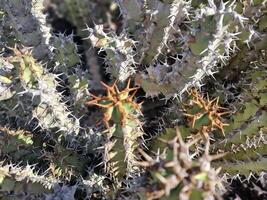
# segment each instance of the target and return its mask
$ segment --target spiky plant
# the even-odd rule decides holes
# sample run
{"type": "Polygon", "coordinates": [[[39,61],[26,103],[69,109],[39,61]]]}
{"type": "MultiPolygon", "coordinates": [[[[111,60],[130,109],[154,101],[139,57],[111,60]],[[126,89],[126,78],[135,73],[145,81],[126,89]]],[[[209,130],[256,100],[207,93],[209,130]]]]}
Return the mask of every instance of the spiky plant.
{"type": "Polygon", "coordinates": [[[141,103],[136,103],[134,100],[134,96],[139,88],[140,87],[136,87],[130,88],[131,81],[129,79],[125,88],[120,91],[117,85],[117,81],[114,82],[113,85],[109,86],[104,83],[101,84],[105,87],[107,93],[106,96],[100,97],[90,94],[94,98],[85,104],[90,105],[95,105],[103,109],[103,122],[107,129],[105,133],[106,133],[106,139],[104,146],[105,151],[104,154],[104,161],[108,172],[112,173],[115,178],[120,179],[125,175],[129,175],[134,172],[134,168],[133,164],[136,158],[135,151],[139,144],[138,139],[143,136],[142,124],[139,118],[141,114],[141,103]]]}
{"type": "Polygon", "coordinates": [[[195,139],[189,142],[184,142],[184,141],[178,127],[176,127],[175,136],[171,141],[161,141],[166,144],[166,147],[161,155],[155,158],[151,157],[140,149],[141,153],[146,160],[144,161],[138,162],[138,164],[144,167],[148,170],[151,177],[150,186],[147,188],[146,199],[177,199],[184,200],[191,199],[189,200],[198,199],[221,199],[220,195],[224,190],[222,180],[218,175],[220,171],[220,168],[216,169],[212,167],[211,162],[223,156],[222,154],[213,155],[209,155],[210,147],[209,141],[206,142],[206,146],[202,156],[197,157],[193,149],[192,151],[192,146],[199,142],[200,138],[195,139]]]}
{"type": "MultiPolygon", "coordinates": [[[[203,145],[209,140],[211,144],[209,152],[216,155],[221,154],[225,154],[221,158],[213,161],[210,166],[221,168],[220,177],[225,175],[229,178],[244,176],[249,180],[252,175],[260,177],[265,176],[267,163],[265,158],[266,148],[266,94],[266,78],[266,73],[263,66],[253,72],[248,70],[249,73],[245,73],[244,77],[236,86],[241,86],[250,81],[250,86],[246,88],[244,93],[241,93],[240,99],[236,99],[231,105],[235,105],[237,110],[231,112],[227,111],[218,104],[219,98],[210,99],[201,95],[195,88],[188,93],[188,100],[183,103],[184,116],[187,118],[188,125],[180,125],[181,134],[189,143],[193,142],[195,144],[189,149],[201,155],[203,145]],[[240,100],[244,101],[244,104],[240,105],[240,100]],[[224,119],[221,118],[224,114],[224,119]],[[226,125],[225,121],[229,122],[226,125]],[[225,119],[227,115],[228,120],[225,119]]],[[[176,134],[174,128],[166,129],[166,133],[159,136],[159,140],[173,138],[176,134]]],[[[154,142],[152,146],[153,150],[166,148],[158,142],[154,142]]]]}
{"type": "Polygon", "coordinates": [[[0,196],[5,199],[87,199],[136,199],[140,188],[147,191],[149,197],[190,199],[199,198],[219,198],[215,193],[223,180],[222,176],[227,174],[229,178],[243,176],[248,179],[253,175],[260,178],[262,184],[266,173],[266,58],[266,29],[266,0],[237,1],[199,0],[20,0],[0,0],[0,138],[1,184],[0,196]],[[166,152],[153,160],[148,156],[149,152],[167,148],[166,152]],[[145,97],[145,103],[142,107],[144,117],[142,120],[141,105],[135,101],[134,95],[145,97]],[[101,80],[116,81],[111,87],[103,83],[107,95],[100,96],[104,91],[100,84],[101,80]],[[91,108],[92,104],[101,108],[105,130],[95,120],[101,115],[100,109],[91,108]],[[153,131],[159,127],[166,131],[162,134],[153,131]],[[130,88],[130,78],[133,85],[140,87],[140,92],[136,93],[138,87],[130,88]],[[106,178],[112,176],[116,184],[111,184],[106,178]],[[89,91],[94,91],[95,95],[88,101],[89,91]],[[157,142],[157,138],[165,138],[166,142],[157,142]],[[145,188],[140,186],[149,183],[151,187],[145,188]],[[145,168],[136,165],[139,160],[145,168]],[[163,113],[161,120],[156,113],[163,113]],[[44,187],[47,183],[50,186],[48,190],[44,187]],[[37,188],[33,181],[39,181],[37,188]],[[142,162],[142,156],[148,159],[142,162]],[[146,126],[141,127],[146,119],[146,126]],[[174,127],[178,126],[181,134],[174,127]],[[165,113],[167,107],[171,111],[165,113]],[[136,151],[140,145],[142,150],[136,151]]]}

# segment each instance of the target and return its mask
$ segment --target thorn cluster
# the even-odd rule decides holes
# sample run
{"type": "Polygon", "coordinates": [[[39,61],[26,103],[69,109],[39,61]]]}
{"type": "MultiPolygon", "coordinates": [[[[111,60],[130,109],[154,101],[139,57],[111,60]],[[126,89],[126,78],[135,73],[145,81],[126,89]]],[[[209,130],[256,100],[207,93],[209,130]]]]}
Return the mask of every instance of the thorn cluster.
{"type": "Polygon", "coordinates": [[[215,128],[217,128],[222,131],[223,135],[225,136],[224,130],[224,126],[228,126],[230,124],[226,124],[222,122],[222,115],[224,115],[229,113],[231,112],[226,110],[228,109],[220,106],[219,105],[219,97],[210,100],[208,95],[206,100],[200,93],[199,93],[197,89],[191,89],[188,93],[188,94],[191,98],[190,100],[192,105],[197,105],[200,110],[194,114],[184,113],[185,116],[192,119],[192,128],[194,128],[196,121],[205,116],[207,116],[209,120],[209,122],[207,125],[203,126],[202,127],[200,132],[207,138],[208,138],[208,133],[215,128]]]}
{"type": "Polygon", "coordinates": [[[18,64],[19,72],[19,76],[20,80],[27,83],[27,85],[30,81],[34,80],[42,74],[43,70],[44,69],[40,68],[36,67],[36,61],[32,56],[33,48],[31,47],[26,47],[22,45],[22,49],[20,49],[16,46],[18,45],[16,43],[14,47],[8,47],[8,49],[12,50],[14,54],[14,56],[7,57],[6,60],[7,61],[13,63],[20,63],[18,64]],[[30,74],[32,75],[31,80],[26,80],[27,77],[25,77],[27,73],[28,69],[29,69],[31,73],[30,74]]]}
{"type": "Polygon", "coordinates": [[[32,55],[33,48],[31,47],[26,47],[22,45],[20,45],[24,48],[22,50],[17,47],[17,44],[15,44],[14,47],[6,47],[11,50],[12,50],[15,55],[16,56],[20,56],[22,57],[24,55],[32,55]]]}
{"type": "Polygon", "coordinates": [[[111,85],[113,86],[109,86],[102,82],[101,83],[105,88],[107,91],[107,95],[102,97],[99,97],[95,95],[91,94],[91,95],[94,99],[87,102],[85,103],[88,105],[95,105],[97,106],[105,109],[103,121],[106,127],[109,128],[109,121],[111,120],[114,107],[115,109],[116,107],[120,115],[120,122],[123,127],[126,123],[127,119],[131,119],[131,115],[132,113],[128,111],[126,106],[124,105],[129,105],[133,108],[139,111],[141,107],[142,102],[140,103],[134,103],[133,99],[139,87],[136,87],[130,88],[130,78],[127,83],[127,87],[120,91],[117,85],[117,80],[111,85]],[[129,93],[132,92],[131,96],[129,93]]]}

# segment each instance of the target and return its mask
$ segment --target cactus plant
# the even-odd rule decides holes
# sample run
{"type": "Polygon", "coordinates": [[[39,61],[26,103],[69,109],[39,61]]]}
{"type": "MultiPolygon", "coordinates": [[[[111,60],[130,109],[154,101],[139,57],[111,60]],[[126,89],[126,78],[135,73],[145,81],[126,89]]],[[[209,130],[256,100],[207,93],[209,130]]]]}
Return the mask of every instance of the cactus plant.
{"type": "Polygon", "coordinates": [[[133,164],[135,160],[135,151],[138,146],[138,138],[142,136],[143,134],[141,123],[138,118],[141,113],[140,109],[142,104],[135,103],[133,99],[138,87],[130,88],[130,80],[129,78],[127,85],[124,89],[120,91],[115,81],[111,87],[103,83],[102,84],[107,90],[107,96],[99,97],[92,95],[94,99],[86,103],[88,105],[95,105],[100,107],[104,109],[104,114],[103,121],[107,129],[106,133],[107,135],[107,140],[104,145],[105,150],[104,155],[104,161],[106,164],[106,170],[111,172],[115,178],[120,179],[126,174],[130,175],[134,170],[133,164]]]}
{"type": "MultiPolygon", "coordinates": [[[[222,107],[218,106],[219,98],[212,100],[206,99],[194,90],[189,93],[189,103],[184,106],[186,112],[184,115],[189,119],[190,123],[189,125],[180,127],[183,137],[200,138],[210,138],[215,141],[211,145],[211,152],[223,152],[228,154],[224,156],[224,161],[218,162],[217,166],[221,166],[223,172],[228,172],[232,175],[237,174],[241,174],[249,176],[251,170],[251,172],[260,174],[266,168],[265,157],[257,156],[265,153],[266,127],[266,107],[266,92],[264,88],[266,87],[266,75],[265,71],[258,70],[248,73],[248,77],[244,78],[240,84],[244,84],[244,82],[249,81],[251,85],[250,88],[247,88],[246,94],[242,94],[242,99],[243,103],[240,107],[239,100],[235,100],[237,104],[233,103],[231,104],[236,106],[237,111],[233,113],[228,111],[218,112],[218,108],[222,109],[222,107]],[[254,170],[252,165],[244,168],[238,164],[247,161],[256,164],[254,170]],[[230,118],[227,125],[221,117],[221,116],[226,114],[230,115],[230,118]],[[205,112],[209,105],[212,109],[207,112],[205,112]],[[259,163],[254,162],[258,159],[259,163]],[[225,133],[223,135],[218,132],[220,132],[225,133]],[[235,168],[238,171],[233,171],[235,168]],[[230,166],[234,167],[232,170],[230,166]],[[253,162],[248,160],[254,160],[253,162]]],[[[169,136],[162,136],[172,138],[173,136],[172,130],[170,131],[169,136]]]]}
{"type": "Polygon", "coordinates": [[[56,75],[50,73],[46,73],[41,64],[34,59],[29,51],[24,52],[19,50],[16,47],[13,49],[15,56],[4,59],[8,64],[4,63],[3,70],[9,65],[13,66],[11,72],[7,68],[8,74],[4,74],[3,79],[8,81],[3,84],[7,83],[7,87],[13,88],[12,94],[11,98],[5,100],[2,107],[5,111],[9,110],[10,115],[23,114],[22,118],[28,123],[33,117],[37,118],[41,127],[45,129],[50,128],[60,127],[59,129],[69,130],[69,132],[77,132],[79,127],[77,120],[68,118],[70,114],[65,104],[61,103],[61,95],[55,90],[58,84],[56,75]],[[24,109],[30,113],[23,112],[23,111],[15,113],[13,109],[24,109]],[[31,99],[33,99],[32,103],[23,103],[23,101],[31,102],[31,99]],[[53,93],[53,98],[49,95],[53,93]],[[18,98],[18,100],[13,100],[13,98],[18,98]]]}
{"type": "MultiPolygon", "coordinates": [[[[208,97],[205,98],[194,89],[190,91],[188,96],[189,100],[183,103],[183,109],[187,112],[183,115],[188,118],[189,124],[180,126],[181,134],[190,144],[194,141],[194,150],[196,154],[201,154],[201,146],[207,141],[211,140],[210,152],[216,155],[223,154],[222,158],[215,160],[211,163],[211,166],[221,168],[220,176],[223,177],[225,175],[230,178],[239,177],[244,174],[249,182],[251,175],[264,176],[266,168],[266,160],[264,156],[266,152],[266,85],[266,71],[264,65],[258,69],[253,71],[249,68],[241,80],[236,86],[241,86],[249,82],[249,87],[245,89],[246,93],[241,93],[242,96],[230,105],[236,105],[236,112],[224,111],[224,108],[218,106],[219,98],[210,101],[208,97]],[[230,124],[225,124],[226,119],[222,119],[221,115],[229,115],[227,122],[230,124]],[[243,105],[239,104],[241,98],[243,105]],[[218,112],[220,108],[224,112],[218,112]],[[225,133],[223,135],[218,132],[220,132],[225,133]]],[[[169,128],[163,136],[159,136],[159,139],[169,139],[175,137],[175,129],[169,128]]],[[[164,149],[165,145],[160,144],[156,141],[151,147],[155,152],[157,148],[164,149]]]]}
{"type": "Polygon", "coordinates": [[[234,186],[238,178],[246,183],[239,183],[239,187],[246,187],[246,193],[236,192],[240,198],[249,193],[266,199],[266,128],[267,120],[266,71],[267,51],[266,0],[237,1],[205,0],[90,0],[0,0],[0,175],[0,199],[123,199],[214,199],[233,198],[235,191],[229,186],[234,186]]]}
{"type": "Polygon", "coordinates": [[[212,161],[223,155],[209,155],[209,140],[206,144],[205,150],[202,156],[196,159],[194,153],[190,151],[191,146],[198,142],[200,138],[190,142],[184,142],[178,127],[176,127],[176,136],[170,141],[166,141],[166,146],[165,153],[159,157],[153,159],[149,155],[142,151],[141,152],[146,159],[146,161],[139,162],[138,164],[147,168],[150,169],[150,173],[152,178],[152,185],[156,183],[156,186],[152,186],[148,191],[146,199],[177,199],[177,197],[182,200],[185,199],[221,199],[219,191],[222,192],[224,188],[222,181],[218,175],[220,171],[220,168],[216,169],[212,168],[211,163],[212,161]]]}

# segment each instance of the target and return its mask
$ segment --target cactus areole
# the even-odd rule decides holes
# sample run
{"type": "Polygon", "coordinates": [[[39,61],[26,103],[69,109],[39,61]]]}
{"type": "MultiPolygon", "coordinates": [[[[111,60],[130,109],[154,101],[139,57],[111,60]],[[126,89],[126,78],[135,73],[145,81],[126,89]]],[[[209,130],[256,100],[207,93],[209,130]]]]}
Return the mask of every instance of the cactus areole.
{"type": "Polygon", "coordinates": [[[111,85],[113,86],[109,86],[102,82],[101,83],[105,88],[107,91],[107,95],[102,97],[98,97],[92,94],[93,100],[86,102],[86,105],[95,105],[99,107],[104,108],[104,116],[103,121],[106,127],[109,128],[110,126],[109,121],[113,120],[113,123],[120,123],[121,126],[125,126],[127,119],[130,119],[134,113],[132,111],[133,109],[139,112],[141,107],[141,103],[134,103],[133,99],[139,87],[136,87],[130,88],[130,78],[127,83],[127,87],[120,91],[117,85],[117,81],[116,81],[111,85]],[[131,96],[130,92],[132,92],[131,96]],[[111,116],[114,115],[114,117],[111,116]]]}

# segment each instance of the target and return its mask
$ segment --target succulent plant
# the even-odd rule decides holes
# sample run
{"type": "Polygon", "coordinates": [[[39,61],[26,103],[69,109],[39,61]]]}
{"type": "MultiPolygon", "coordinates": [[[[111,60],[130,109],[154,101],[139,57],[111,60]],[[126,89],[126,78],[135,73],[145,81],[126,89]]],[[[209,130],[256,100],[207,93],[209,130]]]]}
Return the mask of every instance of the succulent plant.
{"type": "Polygon", "coordinates": [[[267,66],[267,33],[267,4],[266,0],[235,1],[207,0],[90,0],[0,0],[0,199],[41,199],[45,200],[60,199],[181,199],[221,199],[229,196],[231,181],[244,180],[248,191],[255,191],[258,196],[266,199],[267,107],[267,66]]]}
{"type": "Polygon", "coordinates": [[[135,151],[139,144],[138,140],[143,134],[141,123],[138,118],[141,114],[140,108],[142,104],[134,102],[134,96],[137,91],[138,87],[130,88],[130,80],[129,78],[127,85],[124,89],[120,91],[118,87],[116,82],[111,86],[102,83],[107,90],[107,95],[102,97],[98,97],[91,94],[93,99],[85,104],[90,105],[95,105],[99,107],[104,109],[103,120],[105,127],[106,125],[107,131],[106,129],[107,139],[104,145],[105,152],[104,153],[104,161],[106,166],[106,170],[112,173],[114,177],[120,179],[126,174],[130,175],[135,170],[133,165],[136,156],[135,151]]]}
{"type": "Polygon", "coordinates": [[[159,155],[155,158],[150,157],[149,155],[142,151],[141,152],[146,160],[139,162],[139,165],[143,166],[148,169],[151,176],[151,186],[148,190],[146,199],[178,199],[182,200],[191,199],[221,199],[220,193],[224,191],[223,181],[218,175],[220,171],[220,168],[216,169],[212,167],[211,162],[219,157],[224,155],[209,155],[210,147],[209,141],[207,141],[203,155],[197,158],[194,151],[190,150],[192,146],[200,140],[199,138],[189,142],[184,142],[178,127],[176,127],[176,135],[171,141],[165,141],[166,147],[161,155],[159,155]]]}
{"type": "MultiPolygon", "coordinates": [[[[183,102],[184,115],[188,120],[187,125],[181,125],[179,128],[183,137],[192,147],[188,149],[192,151],[198,156],[195,157],[200,159],[199,154],[202,154],[202,146],[208,142],[210,145],[209,152],[215,155],[222,155],[220,159],[216,159],[209,164],[216,168],[221,168],[221,172],[217,174],[221,179],[225,176],[232,179],[243,176],[249,181],[251,176],[263,177],[266,172],[267,163],[265,158],[266,148],[266,92],[266,71],[264,65],[256,70],[248,69],[236,87],[248,84],[248,88],[244,89],[245,92],[240,94],[240,98],[230,104],[236,106],[236,112],[231,112],[227,111],[222,107],[218,105],[219,97],[211,100],[207,97],[202,96],[197,90],[193,89],[188,92],[188,101],[183,102]],[[228,120],[225,119],[228,114],[228,120]],[[241,100],[243,103],[239,104],[241,100]],[[225,115],[224,119],[221,117],[225,115]]],[[[160,135],[158,139],[153,142],[151,148],[155,153],[157,149],[166,149],[168,145],[160,144],[162,140],[172,140],[176,135],[175,128],[168,128],[164,134],[160,135]]],[[[166,159],[168,159],[170,153],[166,153],[166,159]]],[[[168,148],[166,152],[171,152],[168,148]]]]}

